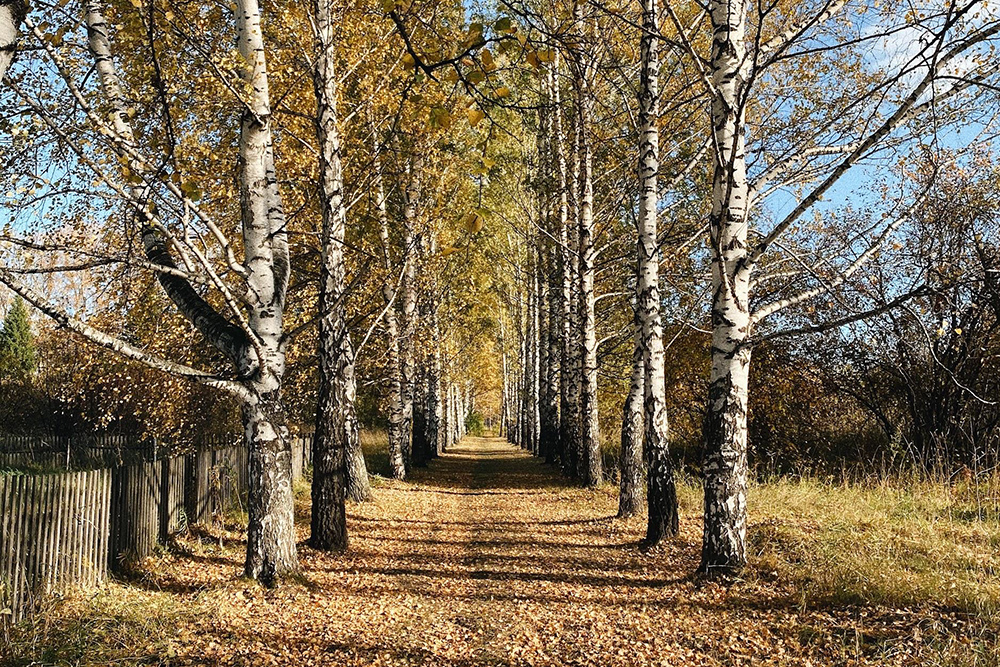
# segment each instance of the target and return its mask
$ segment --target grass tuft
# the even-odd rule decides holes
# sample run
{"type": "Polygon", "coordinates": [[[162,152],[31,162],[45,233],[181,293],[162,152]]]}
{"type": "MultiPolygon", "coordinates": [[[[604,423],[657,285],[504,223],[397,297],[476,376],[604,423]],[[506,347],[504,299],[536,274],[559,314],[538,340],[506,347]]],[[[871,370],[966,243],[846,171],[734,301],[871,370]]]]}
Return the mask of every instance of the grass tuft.
{"type": "Polygon", "coordinates": [[[807,600],[835,604],[904,606],[925,605],[971,614],[990,622],[1000,622],[1000,554],[995,546],[1000,542],[1000,525],[993,510],[983,511],[981,500],[996,489],[994,480],[977,490],[961,485],[953,486],[910,480],[905,484],[885,482],[871,485],[846,485],[806,479],[793,481],[779,480],[752,486],[748,501],[752,513],[748,539],[752,567],[758,574],[795,582],[807,600]]]}

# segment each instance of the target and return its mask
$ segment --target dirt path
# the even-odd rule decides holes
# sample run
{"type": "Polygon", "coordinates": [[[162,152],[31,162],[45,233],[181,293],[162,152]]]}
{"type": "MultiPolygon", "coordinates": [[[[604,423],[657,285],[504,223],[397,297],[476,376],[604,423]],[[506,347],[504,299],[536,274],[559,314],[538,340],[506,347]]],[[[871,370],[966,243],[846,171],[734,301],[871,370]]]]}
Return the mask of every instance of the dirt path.
{"type": "Polygon", "coordinates": [[[801,603],[797,592],[760,578],[726,587],[692,580],[701,544],[697,507],[682,507],[681,536],[656,553],[642,554],[636,547],[644,527],[641,517],[626,521],[613,518],[617,502],[612,486],[590,491],[569,484],[550,467],[498,439],[469,438],[408,481],[379,483],[374,501],[350,508],[351,547],[346,554],[327,554],[304,547],[308,524],[308,493],[300,493],[298,513],[303,582],[268,591],[239,578],[244,546],[239,532],[183,540],[179,549],[151,560],[142,579],[111,586],[97,598],[79,602],[75,618],[64,608],[58,625],[46,626],[29,660],[15,663],[99,664],[129,664],[402,666],[423,665],[444,667],[558,665],[606,667],[756,665],[918,665],[893,648],[907,641],[915,629],[887,613],[855,608],[815,610],[801,603]],[[57,653],[45,653],[45,644],[59,647],[57,653]]]}
{"type": "Polygon", "coordinates": [[[753,600],[742,599],[737,589],[697,584],[687,577],[697,564],[698,528],[693,518],[684,518],[682,538],[656,554],[641,554],[636,547],[643,526],[641,519],[622,521],[612,517],[617,504],[611,487],[593,492],[569,484],[550,467],[499,439],[469,438],[405,483],[387,482],[377,489],[376,501],[352,508],[350,522],[352,545],[347,555],[334,556],[303,549],[301,553],[309,588],[264,592],[248,587],[245,605],[223,605],[211,625],[222,663],[266,664],[268,659],[289,664],[470,666],[475,665],[679,665],[808,664],[809,647],[800,644],[793,610],[756,592],[753,600]]]}

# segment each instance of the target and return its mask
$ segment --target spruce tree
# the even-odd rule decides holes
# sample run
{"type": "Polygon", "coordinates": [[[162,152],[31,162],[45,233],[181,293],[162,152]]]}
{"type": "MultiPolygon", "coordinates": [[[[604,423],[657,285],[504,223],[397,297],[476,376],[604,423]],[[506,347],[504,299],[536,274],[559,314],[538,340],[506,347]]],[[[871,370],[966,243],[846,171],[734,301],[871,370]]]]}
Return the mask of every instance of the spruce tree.
{"type": "Polygon", "coordinates": [[[21,297],[16,297],[4,320],[3,329],[0,333],[0,374],[8,378],[26,379],[31,377],[37,368],[37,356],[35,344],[31,330],[26,305],[21,297]]]}

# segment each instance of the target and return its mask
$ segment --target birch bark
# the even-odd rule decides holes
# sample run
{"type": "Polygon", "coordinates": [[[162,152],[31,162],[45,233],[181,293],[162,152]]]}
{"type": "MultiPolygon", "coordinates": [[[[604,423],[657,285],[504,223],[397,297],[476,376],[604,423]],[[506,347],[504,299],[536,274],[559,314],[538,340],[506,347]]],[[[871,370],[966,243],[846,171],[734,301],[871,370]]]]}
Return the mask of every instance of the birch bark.
{"type": "Polygon", "coordinates": [[[447,395],[448,399],[448,406],[449,440],[448,447],[451,447],[458,443],[459,434],[458,431],[458,413],[456,395],[456,386],[453,382],[449,382],[447,395]]]}
{"type": "Polygon", "coordinates": [[[562,347],[562,325],[561,318],[562,310],[560,299],[562,286],[556,271],[558,249],[550,243],[547,266],[548,299],[546,343],[548,354],[548,367],[545,379],[547,383],[546,392],[546,407],[547,419],[546,426],[545,463],[554,464],[559,460],[559,444],[561,415],[560,410],[561,395],[560,390],[560,378],[562,347]]]}
{"type": "Polygon", "coordinates": [[[530,352],[530,317],[532,296],[530,283],[527,278],[524,287],[524,307],[521,316],[521,353],[522,357],[521,370],[520,414],[521,420],[521,440],[520,445],[526,450],[530,450],[530,425],[529,412],[530,390],[531,361],[530,352]]]}
{"type": "Polygon", "coordinates": [[[547,145],[548,99],[547,77],[541,76],[540,98],[538,108],[536,143],[537,159],[535,181],[536,212],[535,231],[532,237],[532,286],[535,296],[533,343],[537,357],[537,379],[538,421],[537,432],[538,438],[533,449],[535,455],[544,456],[548,437],[548,405],[547,396],[549,365],[547,342],[547,313],[548,295],[543,266],[549,213],[548,208],[548,149],[547,145]]]}
{"type": "Polygon", "coordinates": [[[581,463],[580,474],[586,486],[597,487],[603,480],[597,400],[598,383],[595,308],[595,260],[593,204],[592,149],[589,131],[592,106],[592,95],[589,82],[592,66],[587,41],[583,36],[588,32],[585,25],[582,0],[574,0],[573,11],[576,29],[581,31],[580,47],[577,51],[574,84],[576,96],[576,120],[579,143],[579,280],[580,290],[579,299],[581,352],[580,429],[581,463]]]}
{"type": "MultiPolygon", "coordinates": [[[[403,480],[406,475],[404,452],[406,437],[405,431],[407,424],[404,403],[402,364],[396,305],[390,305],[393,299],[392,288],[388,282],[383,286],[382,293],[388,307],[385,315],[386,331],[389,360],[389,423],[388,432],[390,467],[390,474],[394,479],[403,480]]],[[[376,168],[376,185],[377,209],[380,225],[380,237],[387,276],[392,274],[393,270],[390,252],[389,219],[382,171],[380,163],[376,168]]]]}
{"type": "Polygon", "coordinates": [[[642,330],[637,301],[633,308],[633,322],[634,342],[632,371],[629,390],[623,408],[620,453],[620,479],[618,516],[623,518],[635,515],[638,511],[644,498],[643,473],[643,438],[644,380],[645,375],[644,358],[644,348],[642,344],[642,330]]]}
{"type": "Polygon", "coordinates": [[[644,448],[647,471],[647,532],[644,542],[646,546],[657,545],[664,537],[676,535],[678,528],[677,498],[672,466],[669,456],[669,435],[664,382],[664,358],[658,270],[657,217],[658,190],[657,186],[659,138],[657,125],[659,109],[659,66],[658,51],[659,29],[657,0],[643,0],[643,30],[641,40],[641,69],[639,99],[639,162],[638,167],[640,198],[638,222],[638,311],[641,323],[644,373],[644,448]]]}
{"type": "Polygon", "coordinates": [[[562,343],[559,384],[560,392],[559,455],[564,474],[575,474],[578,431],[578,413],[579,381],[576,370],[577,365],[576,326],[576,278],[578,267],[576,248],[578,244],[578,232],[576,226],[570,224],[569,204],[571,199],[567,173],[560,87],[557,82],[553,88],[554,109],[553,114],[553,127],[558,185],[559,207],[559,261],[561,288],[561,305],[562,343]]]}
{"type": "Polygon", "coordinates": [[[426,393],[427,381],[425,369],[422,365],[416,372],[414,387],[413,408],[412,457],[413,467],[426,467],[428,463],[427,451],[428,447],[427,432],[427,418],[426,393]]]}
{"type": "Polygon", "coordinates": [[[418,292],[416,265],[416,258],[418,254],[419,236],[416,229],[420,192],[421,163],[418,157],[414,157],[407,167],[407,179],[403,214],[404,278],[402,363],[403,405],[405,419],[403,456],[407,470],[412,465],[414,432],[416,428],[414,421],[414,405],[416,388],[415,343],[418,320],[417,314],[418,292]]]}
{"type": "Polygon", "coordinates": [[[458,411],[455,388],[456,384],[451,380],[448,385],[449,428],[449,448],[452,448],[459,443],[460,437],[459,432],[458,411]]]}
{"type": "Polygon", "coordinates": [[[559,158],[555,146],[558,139],[555,129],[556,118],[559,113],[555,69],[559,66],[557,57],[548,69],[546,83],[548,108],[545,119],[546,167],[545,171],[546,233],[544,238],[545,260],[546,317],[545,344],[546,348],[545,399],[545,414],[543,442],[543,452],[546,463],[553,464],[559,460],[559,447],[561,414],[560,409],[561,397],[560,382],[563,348],[562,325],[562,285],[558,271],[560,250],[552,240],[560,235],[560,229],[555,226],[561,224],[561,199],[556,189],[559,158]]]}
{"type": "Polygon", "coordinates": [[[711,106],[713,157],[712,207],[709,222],[712,277],[712,362],[704,431],[705,445],[703,467],[705,502],[705,513],[701,571],[710,574],[724,573],[741,568],[746,563],[747,405],[750,350],[745,344],[751,331],[748,306],[750,274],[741,266],[747,255],[747,216],[748,188],[745,157],[744,116],[744,88],[749,64],[746,49],[745,4],[740,0],[713,0],[709,6],[714,38],[709,66],[714,90],[711,106]]]}
{"type": "Polygon", "coordinates": [[[528,449],[533,454],[537,456],[540,436],[540,338],[540,288],[537,263],[537,251],[532,247],[529,251],[531,258],[531,285],[529,337],[529,391],[528,404],[530,428],[528,449]]]}
{"type": "Polygon", "coordinates": [[[538,259],[536,266],[536,282],[538,293],[537,321],[538,325],[537,339],[538,343],[538,372],[539,424],[538,431],[539,437],[536,449],[536,455],[546,458],[550,438],[549,389],[550,362],[549,357],[548,335],[549,327],[549,296],[547,281],[544,274],[544,239],[539,234],[537,251],[538,259]]]}
{"type": "MultiPolygon", "coordinates": [[[[431,339],[430,344],[431,348],[425,359],[427,383],[426,392],[427,426],[427,454],[429,458],[438,456],[442,449],[442,419],[441,370],[442,366],[441,353],[441,333],[438,313],[440,304],[440,299],[434,269],[428,271],[428,283],[426,293],[426,314],[425,318],[431,339]]],[[[435,237],[431,234],[427,248],[425,260],[429,266],[437,251],[435,237]]]]}
{"type": "Polygon", "coordinates": [[[455,405],[456,441],[460,441],[465,436],[465,417],[461,410],[460,390],[457,384],[454,387],[455,405]]]}
{"type": "Polygon", "coordinates": [[[365,499],[370,493],[363,456],[359,467],[356,458],[359,454],[358,427],[355,407],[356,389],[353,348],[344,313],[345,271],[343,250],[346,227],[340,140],[338,125],[335,61],[336,49],[331,1],[316,0],[314,4],[317,32],[317,54],[313,76],[317,102],[317,138],[320,151],[320,198],[322,211],[319,342],[318,354],[320,375],[313,452],[312,511],[310,545],[317,549],[340,550],[348,547],[345,507],[345,494],[349,485],[353,484],[352,498],[365,499]]]}
{"type": "Polygon", "coordinates": [[[542,360],[544,337],[544,321],[543,317],[544,305],[543,282],[540,275],[540,254],[536,240],[534,255],[534,297],[532,344],[532,419],[533,423],[532,438],[532,453],[537,456],[541,453],[543,407],[544,399],[544,389],[542,360]]]}
{"type": "Polygon", "coordinates": [[[9,67],[15,58],[21,24],[27,14],[28,6],[26,0],[0,0],[0,82],[4,78],[9,67]]]}
{"type": "Polygon", "coordinates": [[[503,313],[499,318],[499,324],[500,334],[498,344],[500,353],[502,382],[501,389],[501,411],[498,429],[499,436],[510,440],[509,416],[509,396],[510,392],[509,385],[510,384],[506,343],[504,320],[503,313]]]}
{"type": "Polygon", "coordinates": [[[282,318],[289,269],[283,208],[274,167],[268,80],[259,6],[255,0],[236,0],[236,18],[239,50],[248,66],[241,72],[251,91],[242,119],[239,146],[239,185],[247,286],[248,323],[257,341],[257,368],[249,382],[253,398],[243,406],[246,435],[250,451],[246,575],[269,583],[298,569],[291,484],[291,453],[280,392],[285,366],[282,318]]]}
{"type": "Polygon", "coordinates": [[[581,131],[576,110],[577,98],[573,102],[570,172],[567,191],[570,210],[568,225],[567,254],[569,258],[567,274],[563,279],[569,282],[571,298],[568,308],[569,338],[568,399],[569,403],[568,446],[567,474],[576,479],[583,479],[582,469],[585,461],[582,439],[582,409],[581,402],[583,357],[582,350],[583,343],[580,305],[581,299],[580,276],[580,205],[581,131]]]}
{"type": "MultiPolygon", "coordinates": [[[[178,308],[206,338],[224,352],[236,368],[243,388],[233,394],[240,398],[246,441],[249,449],[248,522],[245,574],[268,585],[298,569],[291,488],[291,454],[280,391],[285,365],[282,318],[289,268],[283,208],[274,167],[266,63],[258,5],[252,0],[242,0],[235,5],[238,47],[247,65],[240,73],[251,87],[241,121],[238,163],[241,216],[245,261],[245,315],[236,312],[246,329],[230,322],[216,310],[182,276],[164,271],[159,274],[160,285],[178,308]]],[[[91,0],[84,5],[89,44],[103,92],[109,104],[114,131],[128,150],[135,150],[135,137],[113,58],[108,29],[100,2],[91,0]]],[[[167,246],[144,206],[142,186],[131,187],[132,203],[138,207],[144,223],[142,238],[147,257],[154,265],[176,269],[167,246]]],[[[140,175],[145,172],[141,161],[130,158],[129,169],[140,175]]],[[[91,332],[88,338],[100,342],[100,337],[91,332]]]]}

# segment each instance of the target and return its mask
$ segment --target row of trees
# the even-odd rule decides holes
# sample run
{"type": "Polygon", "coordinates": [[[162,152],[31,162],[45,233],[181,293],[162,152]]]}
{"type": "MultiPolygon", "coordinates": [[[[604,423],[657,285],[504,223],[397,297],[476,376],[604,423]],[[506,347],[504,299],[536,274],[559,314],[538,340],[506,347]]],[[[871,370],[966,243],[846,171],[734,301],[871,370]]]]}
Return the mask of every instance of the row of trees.
{"type": "MultiPolygon", "coordinates": [[[[902,382],[918,388],[914,368],[933,369],[935,388],[961,387],[946,400],[912,391],[909,423],[923,419],[929,404],[976,416],[961,428],[990,423],[994,413],[969,384],[978,358],[968,336],[994,323],[995,201],[953,194],[982,187],[969,173],[990,161],[998,68],[991,56],[1000,24],[985,1],[925,3],[775,2],[501,2],[497,8],[437,0],[269,5],[239,0],[234,9],[172,0],[88,1],[26,7],[22,2],[0,3],[0,35],[30,41],[4,79],[2,152],[9,193],[0,281],[72,335],[128,361],[110,363],[129,389],[151,371],[169,378],[174,404],[194,407],[197,392],[209,391],[240,412],[251,454],[247,574],[270,582],[297,568],[286,431],[294,420],[316,422],[311,545],[331,550],[347,547],[344,498],[369,494],[357,433],[361,417],[379,412],[388,430],[390,476],[402,478],[458,438],[473,411],[497,418],[508,436],[589,486],[600,484],[617,467],[623,516],[647,506],[649,547],[677,532],[676,449],[699,442],[706,503],[702,570],[714,575],[745,564],[750,434],[772,453],[784,413],[814,424],[797,384],[808,373],[834,432],[858,406],[898,430],[900,405],[880,405],[881,323],[893,321],[902,382]],[[914,334],[947,317],[955,320],[924,348],[914,334]],[[754,348],[767,376],[755,383],[750,360],[754,348]],[[750,412],[750,391],[766,398],[765,409],[750,412]],[[953,254],[956,240],[986,239],[953,254]],[[605,454],[621,442],[616,464],[605,454]]],[[[944,439],[945,414],[927,427],[944,439]]]]}
{"type": "Polygon", "coordinates": [[[221,8],[175,3],[85,3],[44,6],[28,17],[20,3],[6,3],[2,18],[21,28],[38,49],[24,51],[5,81],[6,121],[11,140],[4,153],[14,197],[7,205],[13,222],[4,236],[6,260],[0,280],[61,327],[128,360],[218,391],[239,408],[250,452],[247,575],[269,583],[297,569],[288,444],[289,382],[307,391],[300,412],[315,414],[312,546],[325,549],[346,548],[345,496],[368,497],[368,476],[358,440],[356,348],[370,341],[377,321],[401,320],[401,331],[386,331],[390,359],[376,359],[392,382],[390,429],[394,476],[401,477],[460,436],[471,401],[468,334],[443,330],[440,322],[450,309],[473,307],[454,285],[469,267],[439,254],[435,211],[422,196],[463,189],[447,172],[434,128],[427,128],[420,106],[382,88],[385,71],[404,80],[396,47],[387,48],[373,35],[384,30],[385,17],[367,7],[321,2],[275,8],[274,31],[267,40],[259,4],[247,0],[228,15],[221,8]],[[346,71],[354,74],[352,97],[374,96],[345,143],[337,110],[346,71]],[[352,160],[350,150],[374,139],[380,148],[352,160]],[[353,208],[362,231],[348,238],[346,213],[353,208]],[[299,144],[282,155],[275,148],[278,133],[299,144]],[[353,201],[345,198],[345,171],[357,178],[353,201]],[[349,274],[345,253],[347,247],[363,257],[349,274]],[[267,65],[276,55],[287,66],[275,77],[267,65]],[[368,50],[360,60],[350,46],[354,39],[368,50]],[[224,48],[232,34],[237,50],[224,48]],[[290,362],[304,366],[290,375],[290,362]],[[378,198],[366,188],[378,184],[378,198]]]}
{"type": "MultiPolygon", "coordinates": [[[[677,532],[677,506],[667,416],[663,322],[668,317],[674,343],[690,328],[708,327],[711,337],[701,437],[705,506],[702,572],[726,573],[745,565],[752,349],[810,333],[818,345],[893,322],[900,352],[928,349],[912,336],[937,318],[950,323],[929,339],[933,379],[918,379],[900,362],[896,374],[907,392],[915,447],[926,455],[955,445],[955,413],[991,405],[959,380],[947,359],[954,352],[966,374],[982,367],[980,355],[968,355],[974,330],[952,322],[960,312],[995,321],[996,313],[986,306],[996,234],[996,203],[956,201],[950,191],[983,161],[967,138],[977,136],[980,150],[994,140],[996,67],[991,56],[1000,23],[985,3],[926,3],[917,10],[894,4],[712,2],[706,7],[645,0],[641,12],[579,2],[520,8],[520,17],[544,37],[548,51],[538,67],[537,169],[530,194],[538,203],[525,225],[520,291],[508,315],[520,343],[506,385],[508,434],[592,486],[601,481],[600,450],[594,443],[596,366],[595,300],[620,295],[632,301],[632,323],[604,341],[632,339],[632,370],[621,421],[620,514],[634,513],[645,470],[649,546],[677,532]],[[616,142],[629,144],[637,175],[626,185],[616,142]],[[621,178],[602,190],[607,202],[593,202],[594,172],[621,178]],[[594,294],[595,266],[617,275],[604,278],[605,294],[594,294]],[[621,48],[638,41],[638,77],[621,48]],[[606,225],[603,247],[594,231],[595,207],[606,225]],[[591,145],[599,140],[607,148],[594,169],[591,145]],[[672,291],[662,294],[660,267],[666,267],[672,291]],[[921,429],[921,420],[937,420],[940,427],[921,429]],[[921,441],[929,431],[938,439],[931,447],[921,441]],[[615,235],[637,244],[632,252],[615,235]]],[[[850,368],[831,349],[815,354],[824,373],[842,377],[850,368]]],[[[847,379],[838,388],[877,414],[879,400],[847,379]]]]}

